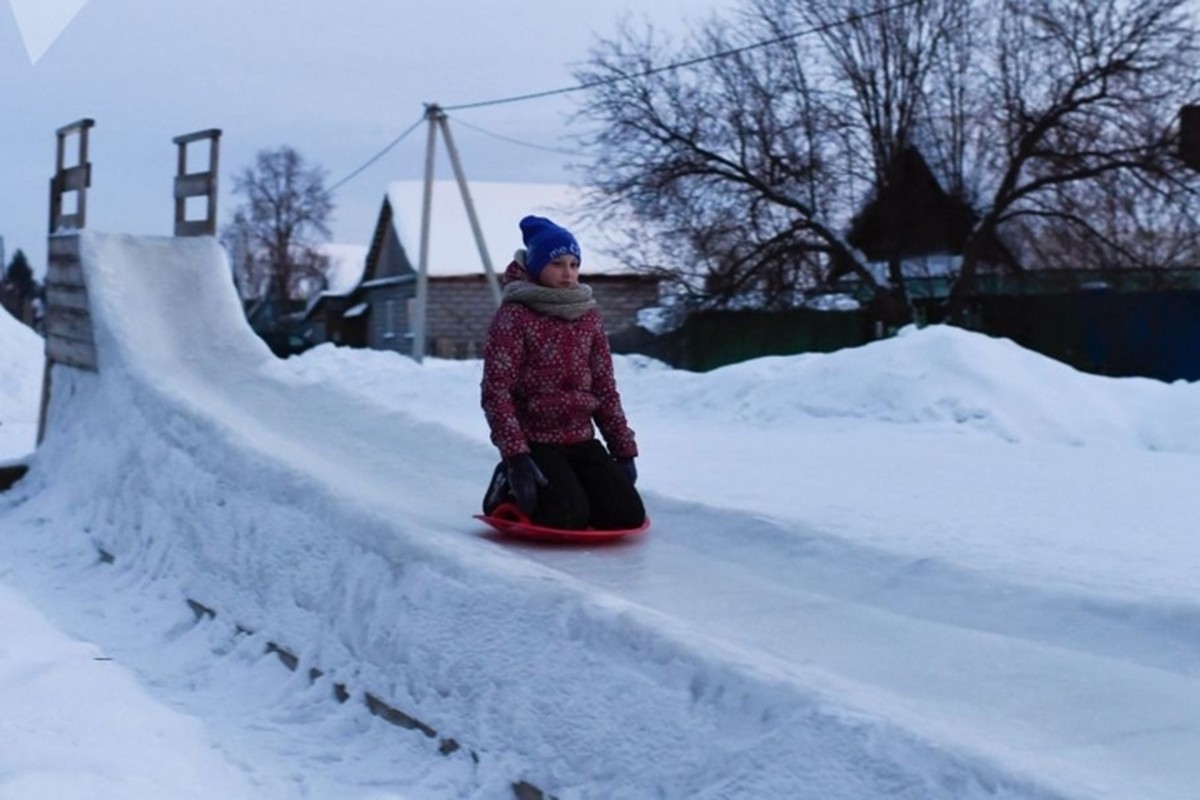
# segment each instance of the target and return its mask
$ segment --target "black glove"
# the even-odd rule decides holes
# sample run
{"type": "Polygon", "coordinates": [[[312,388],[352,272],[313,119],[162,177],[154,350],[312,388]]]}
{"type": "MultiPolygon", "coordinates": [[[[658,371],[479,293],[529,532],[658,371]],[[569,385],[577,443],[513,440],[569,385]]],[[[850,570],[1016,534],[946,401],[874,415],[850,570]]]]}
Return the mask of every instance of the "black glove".
{"type": "Polygon", "coordinates": [[[623,457],[615,460],[627,477],[631,485],[636,485],[637,477],[637,471],[634,457],[623,457]]]}
{"type": "Polygon", "coordinates": [[[523,453],[511,457],[505,461],[509,485],[517,505],[521,512],[527,515],[531,515],[537,503],[538,487],[547,485],[547,480],[529,453],[523,453]]]}

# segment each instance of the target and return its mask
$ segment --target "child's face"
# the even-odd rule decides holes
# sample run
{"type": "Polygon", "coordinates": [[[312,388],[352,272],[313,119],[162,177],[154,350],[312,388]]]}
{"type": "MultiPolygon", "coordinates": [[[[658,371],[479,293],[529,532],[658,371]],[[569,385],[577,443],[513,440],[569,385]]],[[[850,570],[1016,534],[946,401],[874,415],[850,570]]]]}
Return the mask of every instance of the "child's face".
{"type": "Polygon", "coordinates": [[[569,288],[579,285],[580,260],[574,255],[566,254],[556,258],[545,265],[538,276],[538,283],[544,286],[552,288],[569,288]]]}

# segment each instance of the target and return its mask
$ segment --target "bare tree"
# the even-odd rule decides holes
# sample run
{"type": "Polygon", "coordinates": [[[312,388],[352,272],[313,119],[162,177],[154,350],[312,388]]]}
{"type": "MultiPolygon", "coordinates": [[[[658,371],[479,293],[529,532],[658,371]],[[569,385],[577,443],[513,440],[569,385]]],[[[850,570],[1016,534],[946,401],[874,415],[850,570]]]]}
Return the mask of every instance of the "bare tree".
{"type": "Polygon", "coordinates": [[[1183,178],[1177,164],[1172,124],[1179,108],[1194,90],[1198,60],[1196,24],[1188,0],[1008,0],[999,6],[994,32],[994,80],[988,88],[990,115],[982,121],[994,134],[985,144],[990,186],[981,200],[981,217],[964,255],[961,272],[948,300],[947,317],[960,319],[973,287],[984,237],[1026,216],[1062,223],[1102,245],[1101,227],[1094,222],[1094,208],[1058,202],[1088,186],[1100,189],[1114,181],[1137,183],[1146,196],[1176,192],[1183,178]]]}
{"type": "Polygon", "coordinates": [[[611,210],[617,205],[658,227],[673,255],[691,259],[686,282],[702,300],[718,304],[751,301],[763,306],[794,304],[802,291],[847,271],[856,274],[896,316],[907,317],[899,279],[899,248],[894,248],[890,286],[880,282],[844,236],[847,224],[870,191],[884,189],[897,154],[911,149],[930,113],[926,96],[933,75],[953,75],[937,57],[943,42],[965,26],[961,0],[922,0],[899,4],[876,0],[754,0],[734,25],[715,19],[693,40],[692,49],[671,60],[648,34],[640,38],[627,26],[598,50],[582,79],[597,86],[583,114],[601,125],[590,143],[601,154],[589,171],[611,210]],[[656,61],[684,61],[689,67],[665,71],[654,69],[656,61]]]}
{"type": "Polygon", "coordinates": [[[959,0],[826,0],[822,2],[797,2],[793,0],[756,0],[754,7],[774,36],[783,41],[789,32],[806,31],[820,41],[822,56],[830,72],[830,89],[851,101],[841,107],[857,150],[870,155],[865,160],[871,182],[878,184],[888,181],[890,167],[907,148],[919,144],[923,149],[932,139],[961,133],[963,119],[952,115],[955,98],[962,98],[968,75],[961,58],[952,58],[954,47],[970,42],[972,6],[959,0]],[[930,117],[946,107],[951,111],[932,127],[930,117]]]}
{"type": "Polygon", "coordinates": [[[1200,265],[1200,216],[1197,194],[1184,184],[1161,183],[1150,185],[1114,172],[1087,183],[1065,184],[1047,190],[1045,204],[1053,213],[1023,215],[1011,224],[1015,234],[1007,237],[1022,244],[1021,263],[1034,264],[1040,269],[1140,270],[1148,273],[1143,285],[1154,288],[1170,288],[1162,281],[1173,267],[1200,265]]]}
{"type": "Polygon", "coordinates": [[[925,164],[930,154],[950,159],[941,163],[942,191],[951,188],[953,197],[963,202],[961,169],[966,87],[971,75],[963,57],[971,39],[972,5],[961,0],[826,0],[822,2],[796,2],[792,0],[756,0],[755,9],[779,38],[791,31],[808,29],[820,41],[823,59],[829,64],[831,84],[838,96],[847,98],[841,108],[846,116],[850,153],[865,153],[863,181],[873,189],[878,250],[886,264],[886,294],[877,294],[876,315],[894,324],[910,321],[903,262],[918,237],[909,203],[912,187],[902,184],[912,173],[907,167],[915,157],[925,164]]]}
{"type": "MultiPolygon", "coordinates": [[[[690,263],[675,275],[705,301],[727,304],[750,295],[759,306],[793,302],[796,288],[849,270],[880,295],[904,283],[894,256],[884,280],[876,280],[865,261],[843,238],[851,216],[873,192],[885,190],[899,155],[916,146],[934,165],[945,192],[969,205],[974,223],[964,234],[962,263],[946,309],[950,319],[960,319],[980,266],[1005,232],[1050,231],[1069,224],[1078,235],[1099,236],[1102,226],[1087,220],[1086,187],[1102,193],[1113,186],[1108,176],[1139,183],[1139,193],[1177,192],[1184,181],[1173,155],[1172,120],[1194,87],[1197,71],[1196,23],[1188,17],[1189,0],[906,0],[753,0],[734,23],[715,19],[680,53],[670,54],[648,33],[635,35],[628,26],[598,48],[580,77],[594,87],[582,115],[598,125],[589,142],[598,154],[589,171],[603,198],[597,205],[611,217],[623,210],[658,231],[664,252],[690,263]],[[1038,218],[1039,225],[1019,225],[1023,217],[1038,218]]],[[[1108,225],[1106,236],[1115,237],[1123,227],[1108,225]]]]}
{"type": "MultiPolygon", "coordinates": [[[[632,235],[648,264],[670,252],[672,264],[684,264],[667,273],[687,295],[720,306],[751,298],[766,307],[792,304],[796,290],[819,280],[830,257],[853,267],[860,264],[830,221],[842,217],[853,194],[836,189],[846,185],[842,123],[813,83],[812,65],[797,47],[749,47],[759,28],[714,24],[700,34],[685,57],[700,59],[691,69],[655,70],[661,52],[652,32],[642,35],[625,26],[617,39],[604,43],[580,78],[597,86],[582,115],[600,123],[589,143],[599,155],[588,171],[601,196],[595,207],[612,222],[625,212],[654,228],[656,236],[632,235]],[[703,58],[715,52],[727,53],[723,58],[703,58]]],[[[868,272],[859,269],[864,280],[874,281],[868,272]]]]}
{"type": "Polygon", "coordinates": [[[247,167],[233,178],[233,193],[244,197],[244,202],[236,209],[232,220],[222,232],[222,240],[231,254],[242,298],[273,298],[284,308],[301,293],[305,282],[323,281],[327,262],[315,247],[330,236],[328,225],[333,209],[332,195],[325,187],[325,171],[319,167],[307,165],[301,155],[291,147],[282,146],[277,149],[259,151],[254,167],[247,167]]]}

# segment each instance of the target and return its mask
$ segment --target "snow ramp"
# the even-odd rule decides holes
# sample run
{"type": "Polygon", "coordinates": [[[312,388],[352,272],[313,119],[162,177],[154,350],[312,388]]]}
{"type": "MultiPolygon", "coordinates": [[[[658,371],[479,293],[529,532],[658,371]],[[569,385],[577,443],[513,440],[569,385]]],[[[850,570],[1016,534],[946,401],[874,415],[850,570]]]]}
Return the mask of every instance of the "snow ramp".
{"type": "MultiPolygon", "coordinates": [[[[650,497],[657,525],[645,541],[599,550],[554,551],[499,542],[470,519],[495,455],[485,444],[330,385],[304,379],[270,353],[245,323],[224,252],[214,240],[135,237],[80,233],[80,258],[89,299],[98,372],[54,366],[46,435],[23,485],[31,509],[72,509],[89,521],[66,549],[102,555],[96,569],[121,569],[191,603],[199,621],[214,614],[268,640],[286,663],[329,685],[331,701],[353,699],[489,769],[506,771],[522,796],[718,798],[1037,798],[1098,796],[1088,774],[1067,764],[1051,786],[1027,777],[1028,751],[991,747],[985,730],[974,737],[880,688],[844,678],[805,657],[805,635],[793,627],[812,619],[814,637],[875,626],[884,638],[890,620],[790,586],[791,576],[755,574],[722,551],[714,533],[723,526],[768,524],[650,497]]],[[[978,661],[989,658],[987,635],[969,640],[978,661]]]]}

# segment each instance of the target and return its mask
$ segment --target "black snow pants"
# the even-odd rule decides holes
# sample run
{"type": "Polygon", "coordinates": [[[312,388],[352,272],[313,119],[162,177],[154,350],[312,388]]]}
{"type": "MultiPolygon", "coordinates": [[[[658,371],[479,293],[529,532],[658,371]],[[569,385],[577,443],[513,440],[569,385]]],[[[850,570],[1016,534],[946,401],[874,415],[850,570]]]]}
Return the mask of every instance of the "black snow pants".
{"type": "MultiPolygon", "coordinates": [[[[531,443],[530,448],[534,460],[548,481],[546,486],[539,487],[537,504],[531,516],[532,521],[542,526],[565,529],[624,529],[640,527],[646,516],[641,497],[620,466],[599,440],[593,439],[582,443],[567,445],[531,443]]],[[[503,463],[498,468],[492,484],[503,474],[503,463]]],[[[485,513],[490,512],[489,501],[485,499],[485,513]]],[[[489,489],[489,498],[496,494],[489,489]]]]}

